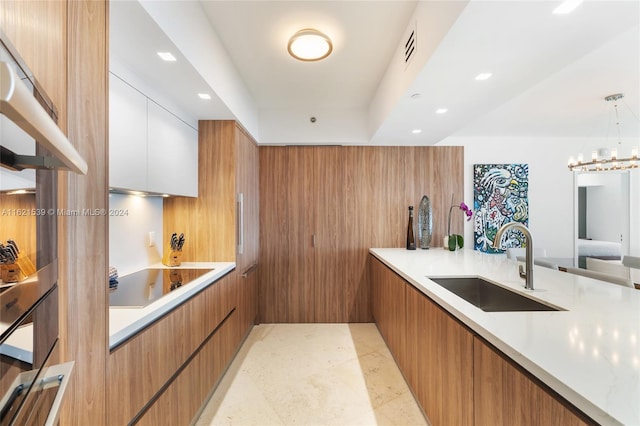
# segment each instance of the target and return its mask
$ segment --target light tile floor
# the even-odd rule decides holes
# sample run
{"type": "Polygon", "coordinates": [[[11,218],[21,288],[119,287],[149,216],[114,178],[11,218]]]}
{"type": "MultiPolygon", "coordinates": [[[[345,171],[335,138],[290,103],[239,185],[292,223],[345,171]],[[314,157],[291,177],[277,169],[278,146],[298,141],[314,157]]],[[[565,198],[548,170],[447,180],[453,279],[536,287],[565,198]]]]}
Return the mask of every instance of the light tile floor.
{"type": "Polygon", "coordinates": [[[341,426],[362,425],[427,425],[425,419],[380,334],[374,324],[265,324],[255,326],[198,420],[195,426],[224,425],[337,425],[341,426]]]}

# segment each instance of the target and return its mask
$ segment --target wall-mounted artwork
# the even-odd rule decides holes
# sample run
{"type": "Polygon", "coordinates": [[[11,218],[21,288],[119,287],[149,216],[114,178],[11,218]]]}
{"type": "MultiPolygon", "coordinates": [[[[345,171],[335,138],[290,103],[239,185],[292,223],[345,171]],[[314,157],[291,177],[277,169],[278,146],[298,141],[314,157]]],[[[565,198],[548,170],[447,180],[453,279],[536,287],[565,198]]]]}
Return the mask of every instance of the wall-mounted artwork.
{"type": "MultiPolygon", "coordinates": [[[[502,253],[503,251],[492,247],[494,238],[497,231],[502,225],[512,221],[519,222],[527,226],[529,217],[528,198],[528,164],[475,164],[474,169],[474,209],[475,214],[474,227],[474,249],[487,253],[502,253]]],[[[523,234],[516,230],[508,230],[502,244],[503,249],[509,247],[525,247],[525,240],[523,234]]]]}

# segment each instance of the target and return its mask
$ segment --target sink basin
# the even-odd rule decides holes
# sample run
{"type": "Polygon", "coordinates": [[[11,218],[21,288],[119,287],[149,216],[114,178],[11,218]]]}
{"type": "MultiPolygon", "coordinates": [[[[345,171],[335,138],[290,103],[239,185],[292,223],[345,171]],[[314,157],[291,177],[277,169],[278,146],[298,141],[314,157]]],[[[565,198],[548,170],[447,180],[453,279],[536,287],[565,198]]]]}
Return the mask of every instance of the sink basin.
{"type": "Polygon", "coordinates": [[[456,278],[431,278],[429,279],[470,303],[487,312],[539,311],[560,311],[561,309],[542,303],[504,288],[478,277],[460,277],[456,278]]]}

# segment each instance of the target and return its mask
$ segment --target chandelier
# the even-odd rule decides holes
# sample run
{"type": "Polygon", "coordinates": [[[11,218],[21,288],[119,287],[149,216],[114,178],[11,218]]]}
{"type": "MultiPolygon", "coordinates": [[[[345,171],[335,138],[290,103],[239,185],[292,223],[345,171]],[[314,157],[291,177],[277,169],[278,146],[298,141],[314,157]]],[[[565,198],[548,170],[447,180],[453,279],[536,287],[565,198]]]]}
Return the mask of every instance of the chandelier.
{"type": "MultiPolygon", "coordinates": [[[[630,157],[619,158],[617,149],[614,148],[609,151],[605,149],[597,151],[592,151],[591,157],[591,161],[584,161],[582,153],[578,154],[577,161],[572,157],[569,158],[568,167],[570,171],[600,171],[623,170],[638,168],[638,147],[632,147],[630,157]]],[[[609,95],[605,97],[605,101],[609,102],[613,101],[616,120],[616,126],[618,137],[618,145],[620,145],[620,134],[617,101],[625,96],[622,93],[609,95]]]]}

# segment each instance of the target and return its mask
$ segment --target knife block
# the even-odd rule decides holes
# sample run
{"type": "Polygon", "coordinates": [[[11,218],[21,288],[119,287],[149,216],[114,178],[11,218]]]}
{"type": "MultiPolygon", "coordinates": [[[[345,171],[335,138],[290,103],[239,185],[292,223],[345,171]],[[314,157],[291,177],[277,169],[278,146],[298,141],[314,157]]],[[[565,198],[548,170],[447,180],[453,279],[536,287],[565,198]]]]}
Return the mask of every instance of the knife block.
{"type": "Polygon", "coordinates": [[[4,264],[0,265],[0,277],[3,283],[16,283],[20,281],[26,277],[20,268],[15,262],[11,264],[4,264]]]}
{"type": "Polygon", "coordinates": [[[170,245],[168,245],[164,252],[164,257],[163,255],[162,263],[166,266],[172,267],[176,267],[181,265],[181,261],[182,251],[172,250],[170,245]]]}
{"type": "Polygon", "coordinates": [[[0,265],[0,279],[5,283],[16,283],[23,280],[37,271],[29,258],[25,256],[19,256],[14,263],[0,265]]]}

